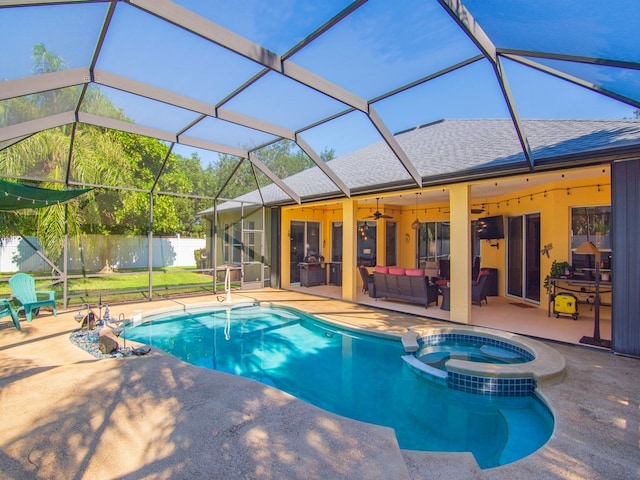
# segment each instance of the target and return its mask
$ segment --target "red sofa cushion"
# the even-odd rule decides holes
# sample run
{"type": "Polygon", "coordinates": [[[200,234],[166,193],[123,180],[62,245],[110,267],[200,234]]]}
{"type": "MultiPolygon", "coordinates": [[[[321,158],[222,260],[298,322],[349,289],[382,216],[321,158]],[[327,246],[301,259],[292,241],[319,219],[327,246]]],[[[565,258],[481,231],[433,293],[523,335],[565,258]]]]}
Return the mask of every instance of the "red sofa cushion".
{"type": "Polygon", "coordinates": [[[384,266],[375,266],[374,271],[378,273],[384,273],[384,274],[388,273],[388,267],[384,266]]]}
{"type": "Polygon", "coordinates": [[[396,267],[389,267],[388,272],[389,274],[398,275],[403,275],[405,274],[405,270],[404,268],[396,267]]]}
{"type": "Polygon", "coordinates": [[[422,269],[406,269],[405,273],[409,276],[424,276],[425,274],[424,270],[422,269]]]}

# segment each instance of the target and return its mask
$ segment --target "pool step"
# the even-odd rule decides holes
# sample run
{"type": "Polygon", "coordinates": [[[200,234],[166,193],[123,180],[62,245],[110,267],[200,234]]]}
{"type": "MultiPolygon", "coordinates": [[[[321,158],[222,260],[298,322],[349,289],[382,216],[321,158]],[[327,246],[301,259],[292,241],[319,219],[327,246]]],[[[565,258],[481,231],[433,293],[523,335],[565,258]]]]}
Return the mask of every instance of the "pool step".
{"type": "Polygon", "coordinates": [[[501,453],[499,463],[501,465],[507,464],[517,460],[523,457],[523,442],[526,443],[527,439],[531,437],[531,415],[525,410],[502,410],[501,408],[500,413],[504,418],[508,426],[508,439],[501,453]]]}
{"type": "Polygon", "coordinates": [[[446,381],[448,374],[446,371],[443,371],[430,366],[422,362],[413,355],[405,355],[401,357],[407,364],[423,373],[425,373],[434,378],[446,381]]]}
{"type": "Polygon", "coordinates": [[[520,358],[520,355],[518,353],[501,348],[494,346],[487,345],[483,345],[480,349],[481,353],[489,357],[501,360],[515,360],[520,358]]]}
{"type": "Polygon", "coordinates": [[[409,331],[404,333],[401,338],[404,349],[406,353],[412,353],[417,351],[419,347],[417,339],[419,335],[415,332],[409,331]]]}

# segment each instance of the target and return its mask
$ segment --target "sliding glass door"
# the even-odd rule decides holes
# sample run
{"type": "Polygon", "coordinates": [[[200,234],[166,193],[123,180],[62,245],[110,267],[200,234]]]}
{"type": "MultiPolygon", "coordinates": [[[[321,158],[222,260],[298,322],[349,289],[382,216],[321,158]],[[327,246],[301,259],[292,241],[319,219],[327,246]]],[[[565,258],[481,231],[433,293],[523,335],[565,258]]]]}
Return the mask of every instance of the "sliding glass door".
{"type": "Polygon", "coordinates": [[[290,226],[290,283],[300,283],[300,271],[298,265],[311,255],[317,258],[323,253],[320,250],[321,240],[320,236],[321,232],[321,226],[319,222],[291,221],[290,226]]]}
{"type": "Polygon", "coordinates": [[[536,213],[519,216],[508,217],[507,238],[507,294],[515,297],[534,302],[540,302],[540,251],[541,247],[540,236],[540,215],[536,213]]]}

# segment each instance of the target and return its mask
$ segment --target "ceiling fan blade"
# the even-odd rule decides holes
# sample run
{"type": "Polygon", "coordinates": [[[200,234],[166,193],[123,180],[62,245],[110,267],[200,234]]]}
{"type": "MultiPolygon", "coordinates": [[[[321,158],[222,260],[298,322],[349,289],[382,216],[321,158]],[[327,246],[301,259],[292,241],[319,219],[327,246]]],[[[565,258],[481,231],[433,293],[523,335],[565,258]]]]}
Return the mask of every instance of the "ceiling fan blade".
{"type": "Polygon", "coordinates": [[[380,212],[378,207],[379,203],[378,204],[379,199],[377,197],[376,202],[376,210],[373,214],[363,218],[368,219],[373,219],[378,220],[382,218],[383,219],[392,219],[393,217],[389,215],[384,214],[380,212]]]}

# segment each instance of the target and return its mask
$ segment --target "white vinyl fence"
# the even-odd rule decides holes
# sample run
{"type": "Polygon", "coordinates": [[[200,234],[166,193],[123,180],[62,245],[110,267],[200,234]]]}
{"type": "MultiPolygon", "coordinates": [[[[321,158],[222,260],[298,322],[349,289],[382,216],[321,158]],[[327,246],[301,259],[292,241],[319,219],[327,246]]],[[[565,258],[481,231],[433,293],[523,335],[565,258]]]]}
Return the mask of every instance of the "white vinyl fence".
{"type": "MultiPolygon", "coordinates": [[[[98,272],[107,266],[113,269],[147,269],[149,261],[148,237],[131,237],[116,235],[85,235],[79,241],[70,241],[68,271],[98,272]]],[[[153,238],[152,245],[153,257],[152,262],[154,268],[171,267],[196,267],[195,251],[206,247],[206,238],[186,238],[178,236],[167,238],[153,238]]],[[[4,237],[0,246],[0,272],[30,272],[51,270],[50,266],[20,236],[4,237]]],[[[39,248],[40,244],[35,237],[27,237],[30,242],[39,248]]]]}

